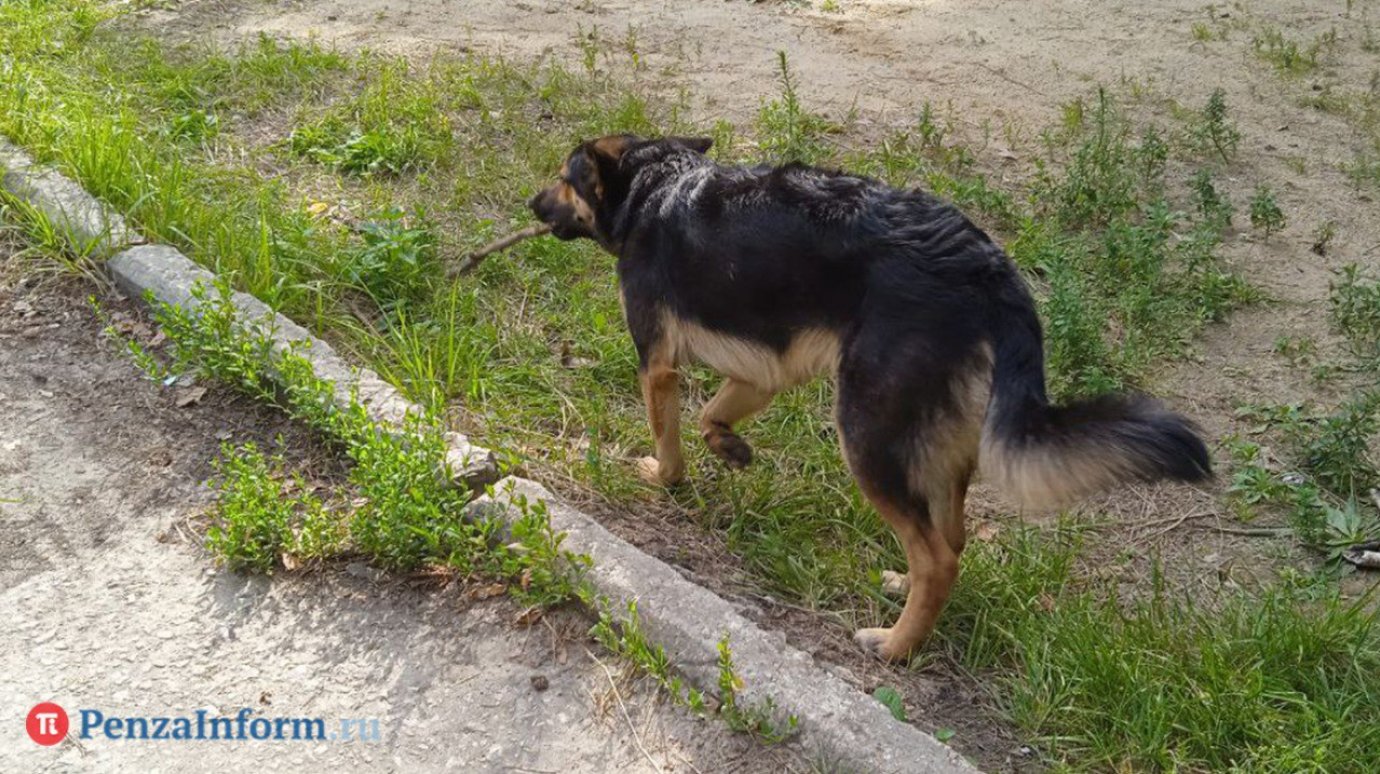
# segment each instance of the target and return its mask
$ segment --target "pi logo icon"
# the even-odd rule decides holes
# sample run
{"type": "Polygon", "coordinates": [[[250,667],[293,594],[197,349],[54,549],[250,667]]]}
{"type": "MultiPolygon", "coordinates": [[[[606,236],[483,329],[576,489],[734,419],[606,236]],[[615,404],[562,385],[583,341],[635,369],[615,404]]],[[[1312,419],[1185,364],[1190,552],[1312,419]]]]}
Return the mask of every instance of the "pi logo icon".
{"type": "Polygon", "coordinates": [[[42,702],[33,707],[28,714],[26,722],[27,733],[34,742],[43,746],[52,746],[63,740],[68,733],[69,721],[67,714],[59,705],[49,702],[42,702]]]}

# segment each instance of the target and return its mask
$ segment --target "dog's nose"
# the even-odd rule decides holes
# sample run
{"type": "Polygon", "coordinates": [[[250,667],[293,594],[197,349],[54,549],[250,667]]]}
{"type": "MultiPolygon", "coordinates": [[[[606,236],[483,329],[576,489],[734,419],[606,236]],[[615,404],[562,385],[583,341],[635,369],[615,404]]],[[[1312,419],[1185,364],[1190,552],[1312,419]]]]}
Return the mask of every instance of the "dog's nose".
{"type": "Polygon", "coordinates": [[[526,205],[535,213],[539,213],[539,203],[543,193],[539,191],[539,192],[532,196],[526,205]]]}

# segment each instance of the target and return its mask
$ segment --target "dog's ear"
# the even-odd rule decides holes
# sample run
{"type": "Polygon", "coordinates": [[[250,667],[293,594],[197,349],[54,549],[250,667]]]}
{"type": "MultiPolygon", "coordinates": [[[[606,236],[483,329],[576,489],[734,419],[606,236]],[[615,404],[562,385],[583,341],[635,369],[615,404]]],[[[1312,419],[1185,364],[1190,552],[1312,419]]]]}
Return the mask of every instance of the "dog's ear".
{"type": "Polygon", "coordinates": [[[713,139],[706,137],[670,137],[669,140],[701,154],[705,154],[712,147],[713,139]]]}
{"type": "Polygon", "coordinates": [[[639,138],[630,134],[622,134],[618,135],[610,135],[593,140],[588,145],[591,154],[597,158],[601,157],[610,161],[617,162],[622,156],[639,138]]]}
{"type": "Polygon", "coordinates": [[[586,155],[593,163],[595,172],[594,189],[597,198],[602,198],[606,188],[617,180],[619,163],[627,150],[641,139],[631,134],[605,136],[588,142],[584,146],[586,155]]]}

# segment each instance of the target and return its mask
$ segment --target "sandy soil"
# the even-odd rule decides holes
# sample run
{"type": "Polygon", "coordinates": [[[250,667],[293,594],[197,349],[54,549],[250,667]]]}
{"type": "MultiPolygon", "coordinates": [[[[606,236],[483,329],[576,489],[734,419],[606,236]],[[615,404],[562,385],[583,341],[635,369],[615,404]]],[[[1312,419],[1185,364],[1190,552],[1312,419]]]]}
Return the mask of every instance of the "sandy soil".
{"type": "MultiPolygon", "coordinates": [[[[384,580],[362,564],[334,565],[304,576],[246,577],[215,569],[188,523],[210,503],[210,462],[222,440],[270,445],[281,435],[285,452],[313,478],[339,476],[339,463],[284,416],[214,387],[196,404],[176,406],[188,388],[161,389],[102,340],[82,283],[0,285],[0,675],[0,701],[11,719],[0,734],[0,771],[397,771],[778,771],[803,765],[790,750],[764,749],[712,722],[698,721],[661,702],[652,686],[631,677],[586,636],[590,621],[572,611],[554,611],[532,627],[514,623],[523,611],[504,596],[488,598],[460,584],[437,590],[384,580]],[[232,714],[246,706],[265,716],[322,717],[333,732],[340,718],[377,718],[381,737],[378,742],[181,743],[70,739],[51,749],[30,742],[18,718],[45,699],[63,705],[76,728],[79,708],[97,708],[107,715],[232,714]]],[[[123,325],[142,325],[126,306],[113,305],[123,325]]]]}

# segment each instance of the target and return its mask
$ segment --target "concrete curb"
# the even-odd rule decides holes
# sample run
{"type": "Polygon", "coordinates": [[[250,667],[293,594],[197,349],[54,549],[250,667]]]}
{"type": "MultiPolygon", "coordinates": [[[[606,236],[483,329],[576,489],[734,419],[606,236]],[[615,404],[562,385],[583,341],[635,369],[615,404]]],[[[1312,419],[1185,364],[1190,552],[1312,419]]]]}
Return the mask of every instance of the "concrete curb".
{"type": "MultiPolygon", "coordinates": [[[[421,416],[424,410],[408,401],[370,369],[350,367],[331,346],[285,316],[275,312],[260,300],[244,292],[234,292],[232,297],[240,322],[269,332],[278,351],[292,349],[310,362],[316,375],[332,383],[335,402],[346,406],[352,398],[362,405],[372,420],[384,426],[401,428],[409,414],[421,416]]],[[[105,266],[116,286],[128,296],[142,300],[150,294],[154,300],[194,311],[202,303],[191,292],[199,285],[211,289],[216,278],[214,274],[196,264],[174,248],[162,245],[141,245],[119,252],[107,260],[105,266]]],[[[466,437],[458,433],[447,433],[448,445],[447,462],[451,477],[473,488],[481,489],[499,478],[496,461],[491,451],[470,444],[466,437]]]]}
{"type": "MultiPolygon", "coordinates": [[[[895,721],[882,705],[815,664],[811,656],[788,645],[782,633],[764,631],[738,613],[730,603],[684,578],[677,570],[609,532],[593,518],[565,504],[537,483],[510,477],[499,483],[492,498],[480,498],[471,509],[495,509],[510,522],[520,515],[516,501],[545,502],[554,531],[565,534],[564,547],[594,560],[587,576],[596,591],[620,610],[636,600],[644,630],[694,684],[703,688],[717,685],[717,644],[728,634],[744,700],[752,704],[772,699],[781,718],[792,714],[799,719],[798,744],[844,769],[889,772],[975,772],[975,768],[954,751],[913,726],[895,721]]],[[[26,155],[0,139],[5,189],[65,224],[65,234],[78,245],[93,246],[112,254],[105,266],[125,294],[195,309],[197,303],[191,291],[200,282],[209,287],[216,277],[171,247],[152,244],[118,249],[141,241],[118,216],[59,173],[35,168],[26,155]]],[[[298,352],[310,361],[318,376],[333,382],[337,401],[356,395],[374,421],[398,427],[409,413],[422,413],[369,369],[351,367],[326,343],[248,294],[235,293],[233,300],[244,323],[267,326],[280,348],[304,341],[308,344],[298,352]]],[[[492,454],[452,432],[447,460],[455,477],[477,487],[494,482],[498,470],[492,454]]]]}
{"type": "Polygon", "coordinates": [[[736,672],[744,683],[739,696],[749,704],[774,701],[779,722],[794,714],[798,719],[799,739],[807,749],[838,765],[882,772],[976,772],[962,756],[915,727],[896,721],[883,705],[816,664],[811,656],[787,644],[784,633],[765,631],[737,612],[731,603],[684,578],[675,568],[645,553],[611,533],[591,517],[560,502],[558,498],[535,481],[511,477],[496,484],[494,499],[477,501],[472,507],[490,513],[497,506],[509,522],[520,516],[520,501],[545,502],[552,529],[566,536],[562,547],[593,559],[585,577],[611,602],[615,612],[627,609],[628,602],[637,602],[640,623],[650,640],[663,647],[676,668],[698,686],[716,686],[718,677],[718,643],[728,635],[736,672]]]}
{"type": "Polygon", "coordinates": [[[0,188],[35,208],[66,238],[79,253],[96,258],[105,258],[124,247],[144,243],[143,237],[127,226],[123,218],[89,195],[81,186],[55,171],[34,164],[29,156],[0,136],[0,188]]]}

